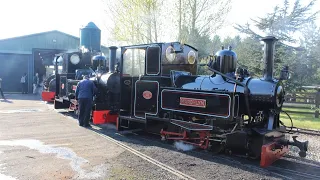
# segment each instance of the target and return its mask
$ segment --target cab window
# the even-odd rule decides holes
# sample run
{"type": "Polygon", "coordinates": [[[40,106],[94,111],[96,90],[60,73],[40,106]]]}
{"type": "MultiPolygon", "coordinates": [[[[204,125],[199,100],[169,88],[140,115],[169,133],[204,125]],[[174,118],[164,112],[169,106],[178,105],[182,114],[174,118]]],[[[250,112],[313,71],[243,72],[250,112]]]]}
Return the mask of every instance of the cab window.
{"type": "Polygon", "coordinates": [[[123,73],[124,75],[135,76],[144,75],[145,73],[145,59],[146,53],[145,49],[128,49],[124,52],[123,57],[123,73]]]}

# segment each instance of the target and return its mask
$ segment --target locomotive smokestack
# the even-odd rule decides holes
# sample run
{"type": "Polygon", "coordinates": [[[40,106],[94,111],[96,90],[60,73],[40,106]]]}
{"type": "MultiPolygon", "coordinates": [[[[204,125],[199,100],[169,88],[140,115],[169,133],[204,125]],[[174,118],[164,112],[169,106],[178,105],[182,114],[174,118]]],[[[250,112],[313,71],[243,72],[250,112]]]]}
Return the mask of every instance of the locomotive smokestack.
{"type": "Polygon", "coordinates": [[[263,40],[265,44],[264,47],[264,59],[265,67],[263,76],[265,80],[269,81],[273,79],[274,60],[275,44],[278,39],[272,36],[268,36],[264,38],[262,38],[262,42],[263,40]]]}
{"type": "Polygon", "coordinates": [[[116,56],[116,52],[117,48],[116,46],[112,46],[108,48],[110,49],[109,63],[109,72],[112,73],[115,71],[116,56]]]}

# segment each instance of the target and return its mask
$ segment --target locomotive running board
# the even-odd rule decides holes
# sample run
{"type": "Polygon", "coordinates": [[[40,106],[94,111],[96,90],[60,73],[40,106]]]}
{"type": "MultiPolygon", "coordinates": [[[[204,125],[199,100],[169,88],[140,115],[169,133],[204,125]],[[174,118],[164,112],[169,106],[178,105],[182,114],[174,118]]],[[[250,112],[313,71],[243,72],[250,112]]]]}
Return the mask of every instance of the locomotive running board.
{"type": "Polygon", "coordinates": [[[171,124],[173,124],[182,128],[192,131],[208,131],[213,130],[213,126],[200,124],[196,123],[188,122],[180,120],[172,119],[170,120],[171,124]]]}

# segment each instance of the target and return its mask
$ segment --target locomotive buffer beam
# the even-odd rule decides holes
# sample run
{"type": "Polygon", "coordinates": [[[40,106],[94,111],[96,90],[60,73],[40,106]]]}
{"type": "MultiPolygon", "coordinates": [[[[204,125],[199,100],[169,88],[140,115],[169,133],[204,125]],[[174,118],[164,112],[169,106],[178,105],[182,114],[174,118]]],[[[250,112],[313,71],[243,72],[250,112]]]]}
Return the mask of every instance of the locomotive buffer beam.
{"type": "Polygon", "coordinates": [[[192,145],[195,146],[199,147],[203,149],[207,149],[209,144],[209,140],[210,132],[213,128],[212,126],[199,124],[190,122],[183,121],[179,120],[172,119],[170,120],[171,124],[178,126],[184,131],[180,132],[172,132],[166,131],[162,129],[160,133],[163,141],[167,139],[170,140],[179,140],[192,145]],[[191,133],[196,134],[198,135],[195,138],[194,136],[190,137],[191,133]]]}
{"type": "Polygon", "coordinates": [[[298,136],[293,136],[293,141],[286,140],[282,139],[276,140],[273,142],[263,145],[261,151],[261,157],[260,166],[263,167],[267,167],[277,160],[279,159],[285,154],[289,152],[289,148],[288,147],[289,145],[298,147],[300,150],[299,155],[300,157],[304,157],[306,156],[306,152],[308,148],[308,141],[304,142],[301,142],[296,139],[297,137],[298,136]]]}

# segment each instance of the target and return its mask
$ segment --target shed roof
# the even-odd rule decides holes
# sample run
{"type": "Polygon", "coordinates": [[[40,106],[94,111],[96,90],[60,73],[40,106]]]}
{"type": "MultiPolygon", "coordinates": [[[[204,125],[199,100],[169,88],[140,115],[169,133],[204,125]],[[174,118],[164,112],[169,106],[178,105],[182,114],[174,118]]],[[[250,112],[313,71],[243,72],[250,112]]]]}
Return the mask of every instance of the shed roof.
{"type": "MultiPolygon", "coordinates": [[[[36,48],[41,49],[54,49],[67,50],[78,49],[80,42],[80,38],[63,32],[56,30],[51,31],[43,32],[27,35],[10,38],[4,39],[0,39],[0,53],[7,53],[28,54],[32,54],[32,49],[36,48]]],[[[104,46],[101,46],[101,51],[106,54],[108,53],[108,48],[104,46]]]]}

